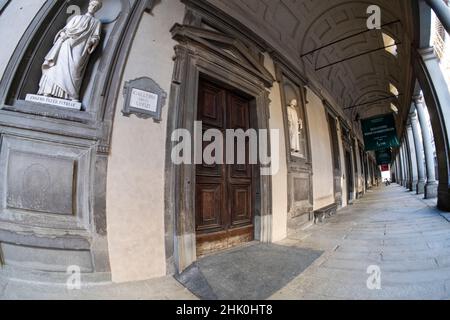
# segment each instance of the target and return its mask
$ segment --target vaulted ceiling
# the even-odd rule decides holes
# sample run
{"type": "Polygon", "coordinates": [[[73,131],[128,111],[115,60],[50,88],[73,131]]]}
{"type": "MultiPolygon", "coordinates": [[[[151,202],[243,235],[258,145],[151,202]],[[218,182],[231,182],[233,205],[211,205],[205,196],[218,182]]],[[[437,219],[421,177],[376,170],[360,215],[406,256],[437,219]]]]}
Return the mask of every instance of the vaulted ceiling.
{"type": "Polygon", "coordinates": [[[318,88],[323,90],[323,94],[331,103],[340,107],[350,119],[366,118],[379,114],[391,112],[391,101],[400,109],[400,114],[410,107],[410,93],[412,80],[411,57],[411,48],[413,33],[411,1],[399,0],[362,0],[358,1],[344,0],[208,0],[208,2],[233,17],[260,37],[278,52],[288,59],[294,65],[318,88]],[[368,31],[367,24],[368,17],[367,10],[370,5],[376,5],[381,8],[381,25],[388,24],[380,30],[368,31]],[[396,57],[385,50],[376,50],[384,47],[382,31],[399,43],[396,57]],[[399,98],[391,97],[390,84],[394,85],[399,91],[399,98]],[[325,48],[310,52],[323,46],[325,48]]]}

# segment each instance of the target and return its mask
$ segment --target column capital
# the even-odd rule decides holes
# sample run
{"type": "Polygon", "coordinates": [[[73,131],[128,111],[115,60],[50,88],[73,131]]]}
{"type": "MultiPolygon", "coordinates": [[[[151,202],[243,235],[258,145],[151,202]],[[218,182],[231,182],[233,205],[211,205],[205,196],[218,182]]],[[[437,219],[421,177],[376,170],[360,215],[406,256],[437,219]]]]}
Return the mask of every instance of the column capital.
{"type": "Polygon", "coordinates": [[[423,61],[436,60],[438,61],[439,59],[435,53],[435,51],[434,47],[426,47],[428,48],[424,48],[418,49],[418,53],[419,53],[423,60],[423,61]]]}

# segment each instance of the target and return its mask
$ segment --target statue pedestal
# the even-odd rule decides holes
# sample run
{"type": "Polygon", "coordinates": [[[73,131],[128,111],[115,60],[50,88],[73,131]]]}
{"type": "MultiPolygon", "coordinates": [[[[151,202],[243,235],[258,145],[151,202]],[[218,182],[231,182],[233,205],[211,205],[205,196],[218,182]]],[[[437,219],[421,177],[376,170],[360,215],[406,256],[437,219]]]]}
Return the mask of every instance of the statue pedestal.
{"type": "Polygon", "coordinates": [[[40,96],[42,95],[27,94],[25,101],[26,100],[27,101],[44,104],[48,105],[52,105],[58,107],[74,110],[76,110],[80,111],[83,105],[79,102],[67,100],[52,97],[40,96]]]}

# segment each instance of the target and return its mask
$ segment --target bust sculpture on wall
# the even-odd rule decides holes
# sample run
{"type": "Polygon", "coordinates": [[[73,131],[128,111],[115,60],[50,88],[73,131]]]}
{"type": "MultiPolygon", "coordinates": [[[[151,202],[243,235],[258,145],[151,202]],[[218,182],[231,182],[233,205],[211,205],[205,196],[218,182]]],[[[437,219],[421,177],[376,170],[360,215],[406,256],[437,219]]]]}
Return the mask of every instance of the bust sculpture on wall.
{"type": "Polygon", "coordinates": [[[84,15],[74,16],[62,30],[58,32],[55,38],[54,45],[48,53],[42,66],[42,76],[39,85],[38,95],[75,101],[79,101],[79,95],[85,71],[90,57],[97,47],[100,41],[101,31],[101,23],[99,19],[95,18],[95,13],[102,8],[102,0],[91,0],[89,3],[88,12],[84,15]]]}
{"type": "Polygon", "coordinates": [[[299,153],[301,150],[300,136],[302,124],[301,120],[299,118],[297,109],[298,103],[296,99],[293,99],[290,103],[287,108],[288,120],[290,140],[291,152],[295,153],[299,153]]]}

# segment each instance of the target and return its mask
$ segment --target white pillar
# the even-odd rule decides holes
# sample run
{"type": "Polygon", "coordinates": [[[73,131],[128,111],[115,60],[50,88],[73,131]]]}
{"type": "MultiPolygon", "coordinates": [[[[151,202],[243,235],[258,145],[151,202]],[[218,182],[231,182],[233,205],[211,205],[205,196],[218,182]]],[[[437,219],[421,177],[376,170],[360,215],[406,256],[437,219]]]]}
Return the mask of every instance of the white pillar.
{"type": "Polygon", "coordinates": [[[408,121],[407,128],[407,138],[410,154],[410,170],[411,168],[409,183],[410,191],[416,191],[417,189],[418,177],[418,168],[416,160],[417,159],[416,154],[415,144],[414,141],[412,125],[411,121],[408,121]]]}
{"type": "Polygon", "coordinates": [[[414,102],[416,106],[417,111],[421,129],[423,140],[423,144],[425,153],[425,157],[427,176],[427,181],[425,187],[425,198],[428,199],[436,198],[437,194],[438,184],[436,180],[434,154],[432,146],[432,137],[428,125],[425,108],[426,108],[422,95],[414,97],[414,102]]]}
{"type": "Polygon", "coordinates": [[[425,182],[425,178],[424,152],[421,134],[421,131],[417,116],[415,109],[414,112],[410,113],[411,124],[413,133],[413,137],[416,153],[416,159],[418,175],[417,188],[417,194],[424,194],[426,180],[425,182]]]}

